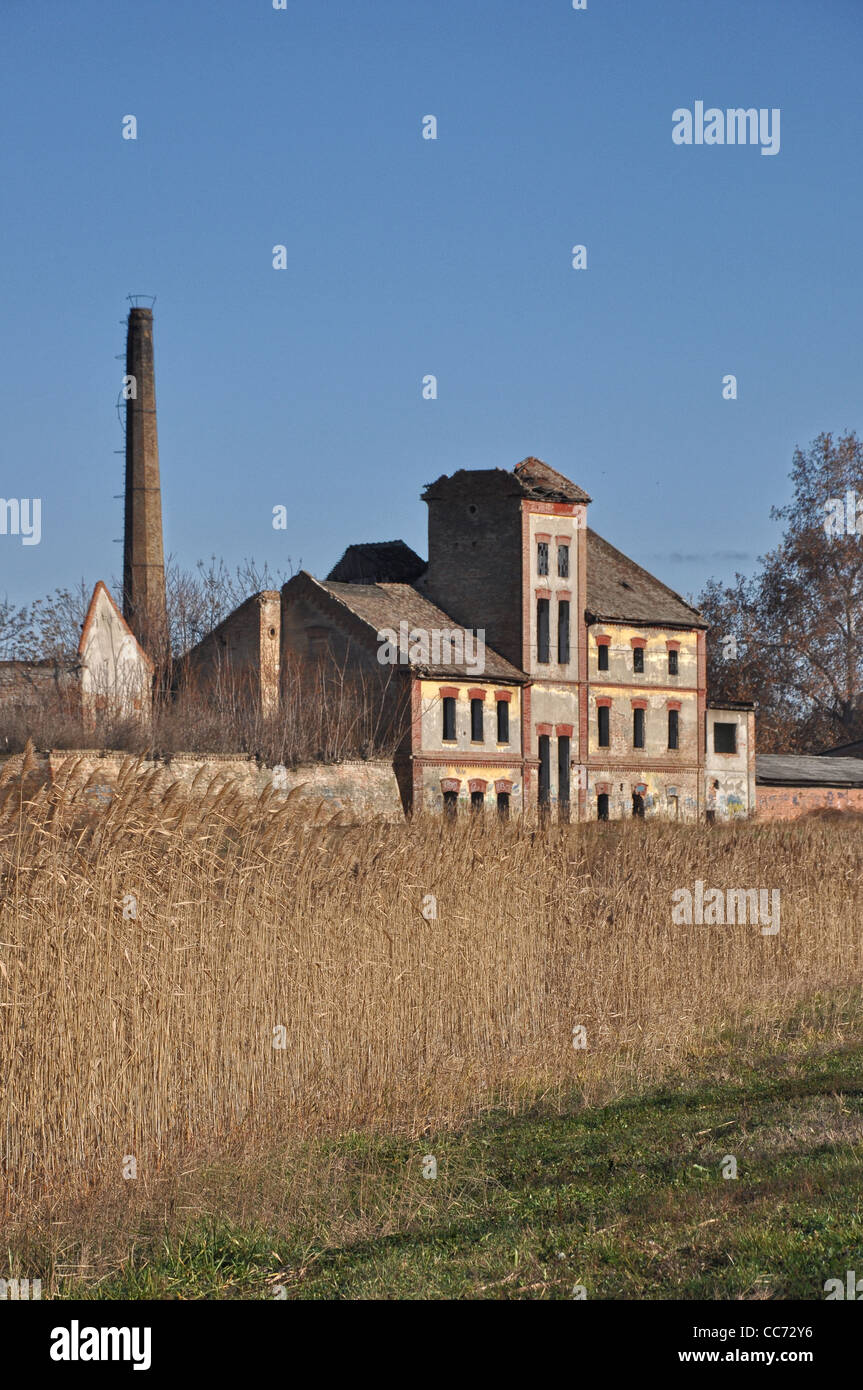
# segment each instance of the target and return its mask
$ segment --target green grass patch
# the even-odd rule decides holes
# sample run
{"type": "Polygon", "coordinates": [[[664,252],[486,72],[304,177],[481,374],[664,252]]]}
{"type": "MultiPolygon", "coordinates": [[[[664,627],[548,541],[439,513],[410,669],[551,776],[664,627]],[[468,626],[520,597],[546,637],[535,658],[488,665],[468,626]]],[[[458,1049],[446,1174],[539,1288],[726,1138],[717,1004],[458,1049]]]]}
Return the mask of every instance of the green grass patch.
{"type": "Polygon", "coordinates": [[[260,1179],[269,1196],[271,1215],[263,1225],[198,1218],[181,1234],[139,1235],[121,1269],[94,1284],[66,1283],[59,1296],[110,1299],[290,1298],[303,1299],[571,1298],[578,1284],[590,1299],[824,1299],[823,1282],[863,1265],[863,1045],[806,1056],[775,1056],[726,1080],[727,1056],[717,1074],[668,1086],[597,1109],[492,1116],[461,1131],[416,1141],[353,1135],[308,1146],[304,1151],[303,1201],[272,1212],[272,1186],[287,1188],[300,1161],[296,1154],[260,1179]],[[425,1156],[436,1158],[437,1177],[423,1178],[425,1156]]]}

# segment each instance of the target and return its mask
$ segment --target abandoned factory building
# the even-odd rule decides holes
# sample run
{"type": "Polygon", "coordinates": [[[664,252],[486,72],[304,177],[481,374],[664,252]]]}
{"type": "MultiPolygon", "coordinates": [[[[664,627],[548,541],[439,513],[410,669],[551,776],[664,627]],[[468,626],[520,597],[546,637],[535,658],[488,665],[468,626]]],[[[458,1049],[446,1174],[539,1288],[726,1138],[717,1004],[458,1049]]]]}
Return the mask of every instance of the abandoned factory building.
{"type": "Polygon", "coordinates": [[[241,678],[265,715],[278,715],[289,672],[314,671],[353,681],[372,715],[402,712],[394,767],[405,811],[543,811],[570,820],[660,816],[688,821],[751,815],[755,809],[754,708],[749,704],[719,705],[710,700],[706,682],[705,623],[695,608],[586,525],[590,497],[579,486],[533,456],[508,469],[461,470],[427,485],[428,557],[425,561],[401,540],[350,545],[325,580],[301,571],[280,589],[252,595],[187,653],[172,656],[168,641],[151,308],[134,305],[128,315],[125,380],[135,385],[127,398],[124,563],[122,611],[101,581],[94,592],[76,661],[60,672],[38,663],[7,663],[0,670],[0,707],[28,701],[55,684],[73,690],[85,717],[96,724],[105,708],[148,719],[154,680],[211,684],[229,674],[241,678]]]}
{"type": "Polygon", "coordinates": [[[754,707],[744,704],[719,706],[709,700],[706,686],[705,623],[694,607],[587,527],[588,494],[537,458],[528,458],[511,470],[463,470],[428,485],[423,495],[429,510],[427,564],[401,541],[350,546],[325,581],[301,571],[282,588],[281,639],[283,654],[371,671],[385,661],[410,684],[410,730],[397,760],[405,805],[414,811],[454,809],[542,810],[573,820],[657,815],[686,820],[746,816],[755,804],[754,707]]]}

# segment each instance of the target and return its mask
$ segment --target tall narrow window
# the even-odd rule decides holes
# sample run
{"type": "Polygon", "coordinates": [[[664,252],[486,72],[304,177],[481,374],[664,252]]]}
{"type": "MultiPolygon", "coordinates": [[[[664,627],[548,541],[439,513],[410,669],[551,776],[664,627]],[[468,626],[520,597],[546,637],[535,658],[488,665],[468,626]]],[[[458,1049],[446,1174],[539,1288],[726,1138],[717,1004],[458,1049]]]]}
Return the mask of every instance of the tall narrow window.
{"type": "Polygon", "coordinates": [[[509,702],[504,700],[497,700],[497,743],[509,743],[510,736],[509,731],[509,702]]]}
{"type": "Polygon", "coordinates": [[[550,603],[548,599],[540,598],[537,602],[537,662],[542,663],[548,663],[550,659],[549,613],[550,603]]]}
{"type": "Polygon", "coordinates": [[[645,711],[639,708],[633,709],[633,744],[634,748],[644,748],[645,744],[645,711]]]}
{"type": "Polygon", "coordinates": [[[635,673],[644,673],[644,651],[643,647],[635,647],[633,650],[633,669],[635,673]]]}
{"type": "Polygon", "coordinates": [[[539,800],[540,806],[547,806],[550,800],[550,737],[546,735],[540,735],[538,740],[539,748],[539,800]]]}
{"type": "Polygon", "coordinates": [[[570,737],[560,735],[558,739],[558,798],[562,813],[565,806],[568,810],[570,799],[570,737]]]}
{"type": "Polygon", "coordinates": [[[473,791],[471,794],[471,808],[474,813],[483,811],[485,803],[485,794],[481,791],[473,791]]]}
{"type": "Polygon", "coordinates": [[[510,804],[510,793],[502,791],[497,793],[497,807],[498,813],[502,820],[509,818],[510,804]]]}
{"type": "Polygon", "coordinates": [[[444,741],[456,741],[456,702],[454,697],[444,697],[442,701],[443,711],[443,732],[442,737],[444,741]]]}
{"type": "Polygon", "coordinates": [[[608,706],[599,706],[598,711],[598,743],[599,747],[610,747],[610,710],[608,706]]]}
{"type": "Polygon", "coordinates": [[[609,816],[609,797],[607,793],[600,793],[597,797],[597,820],[608,820],[609,816]]]}
{"type": "Polygon", "coordinates": [[[557,552],[558,562],[558,577],[569,577],[569,544],[559,544],[557,552]]]}
{"type": "Polygon", "coordinates": [[[451,790],[443,792],[444,813],[449,818],[456,816],[458,807],[458,792],[451,790]]]}
{"type": "Polygon", "coordinates": [[[668,674],[676,676],[679,672],[678,658],[679,654],[677,649],[670,649],[668,652],[668,674]]]}
{"type": "Polygon", "coordinates": [[[679,746],[679,712],[673,709],[668,711],[668,748],[675,751],[679,746]]]}
{"type": "Polygon", "coordinates": [[[548,575],[549,571],[549,547],[548,542],[541,541],[537,543],[537,573],[542,576],[548,575]]]}
{"type": "Polygon", "coordinates": [[[598,658],[598,669],[601,671],[607,671],[609,668],[609,647],[607,643],[603,643],[598,646],[597,656],[598,658]]]}
{"type": "Polygon", "coordinates": [[[471,742],[484,742],[483,716],[484,702],[480,699],[473,698],[470,703],[471,705],[471,742]]]}
{"type": "Polygon", "coordinates": [[[558,607],[558,664],[568,664],[570,659],[570,601],[560,599],[558,607]]]}

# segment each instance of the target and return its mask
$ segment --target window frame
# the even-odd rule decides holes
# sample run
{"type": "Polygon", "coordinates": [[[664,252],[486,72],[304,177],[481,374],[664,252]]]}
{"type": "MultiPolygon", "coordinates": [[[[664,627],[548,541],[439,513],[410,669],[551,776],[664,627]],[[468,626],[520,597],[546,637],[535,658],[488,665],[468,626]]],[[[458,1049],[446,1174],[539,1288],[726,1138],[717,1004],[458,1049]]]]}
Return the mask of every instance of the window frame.
{"type": "Polygon", "coordinates": [[[633,748],[643,750],[646,746],[646,723],[645,716],[646,712],[643,708],[635,707],[632,712],[633,714],[633,748]]]}

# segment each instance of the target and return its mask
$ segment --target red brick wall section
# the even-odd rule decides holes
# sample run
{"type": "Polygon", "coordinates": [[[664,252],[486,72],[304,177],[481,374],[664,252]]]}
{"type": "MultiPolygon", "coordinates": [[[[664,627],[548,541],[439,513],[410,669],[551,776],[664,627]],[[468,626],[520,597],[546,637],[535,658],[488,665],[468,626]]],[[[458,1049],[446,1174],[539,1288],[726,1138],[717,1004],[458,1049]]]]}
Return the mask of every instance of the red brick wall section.
{"type": "Polygon", "coordinates": [[[863,812],[863,788],[779,787],[760,786],[756,787],[756,810],[758,818],[764,820],[794,820],[811,812],[823,809],[863,812]]]}

